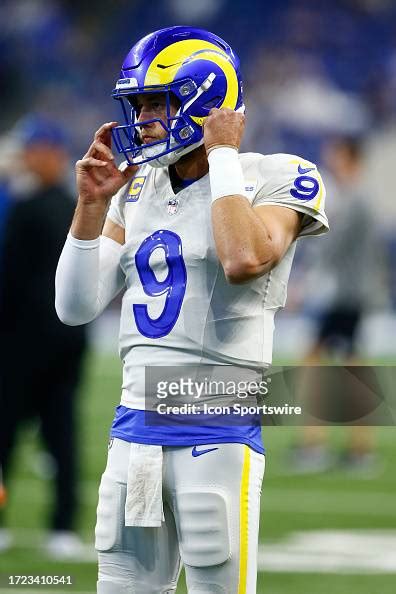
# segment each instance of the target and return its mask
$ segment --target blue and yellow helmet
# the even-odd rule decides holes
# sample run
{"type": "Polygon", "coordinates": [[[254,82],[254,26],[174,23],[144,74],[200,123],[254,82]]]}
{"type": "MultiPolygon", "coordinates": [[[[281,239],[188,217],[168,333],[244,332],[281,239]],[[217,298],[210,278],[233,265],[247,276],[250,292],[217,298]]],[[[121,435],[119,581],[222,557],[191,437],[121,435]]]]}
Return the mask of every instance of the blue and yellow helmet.
{"type": "Polygon", "coordinates": [[[129,163],[138,164],[148,162],[154,166],[166,166],[176,162],[180,157],[203,143],[203,122],[213,107],[243,111],[242,82],[239,69],[239,60],[228,44],[219,37],[205,30],[181,26],[176,26],[159,30],[146,36],[133,46],[127,55],[122,66],[120,77],[112,94],[121,104],[126,124],[113,128],[113,138],[118,151],[124,155],[129,163]],[[167,114],[167,122],[157,119],[137,123],[137,112],[134,106],[133,95],[160,92],[166,94],[167,114]],[[139,127],[154,121],[159,121],[167,134],[164,140],[142,146],[139,134],[139,127]],[[172,118],[170,110],[170,101],[171,93],[176,97],[181,106],[172,118]]]}

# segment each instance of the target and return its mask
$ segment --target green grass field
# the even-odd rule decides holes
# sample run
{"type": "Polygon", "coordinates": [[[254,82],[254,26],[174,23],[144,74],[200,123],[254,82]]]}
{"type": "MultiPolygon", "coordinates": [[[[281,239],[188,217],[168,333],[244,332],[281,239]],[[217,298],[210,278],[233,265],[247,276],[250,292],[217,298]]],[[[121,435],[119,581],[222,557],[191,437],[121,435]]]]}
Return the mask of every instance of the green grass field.
{"type": "MultiPolygon", "coordinates": [[[[311,556],[314,560],[305,565],[304,547],[298,550],[304,567],[291,569],[280,560],[277,568],[272,565],[260,572],[257,592],[265,594],[356,594],[393,594],[396,590],[396,441],[394,428],[375,428],[378,453],[382,463],[376,478],[352,477],[339,470],[316,475],[294,476],[286,463],[286,453],[295,441],[298,429],[273,427],[264,429],[264,441],[267,448],[267,466],[263,489],[260,543],[266,546],[259,556],[265,564],[266,556],[272,549],[277,551],[298,532],[313,531],[320,535],[333,531],[343,530],[354,535],[368,535],[368,542],[349,545],[350,552],[360,559],[358,569],[344,573],[320,567],[322,561],[329,562],[329,551],[312,546],[311,556]],[[371,544],[370,537],[375,529],[382,538],[384,531],[392,531],[394,551],[389,547],[384,551],[390,555],[390,570],[386,573],[376,569],[366,574],[372,558],[382,552],[371,544]],[[368,550],[364,558],[363,544],[368,550]],[[318,560],[315,565],[315,552],[318,560]]],[[[35,592],[70,591],[68,592],[95,593],[96,565],[94,560],[77,563],[55,562],[46,557],[41,549],[47,512],[51,502],[49,481],[42,480],[32,469],[40,447],[34,430],[31,426],[21,434],[13,475],[8,486],[9,492],[6,520],[14,534],[15,547],[0,555],[0,571],[4,585],[0,592],[31,592],[33,588],[5,588],[4,574],[25,574],[72,575],[74,585],[59,587],[36,587],[35,592]]],[[[81,456],[81,506],[78,525],[79,533],[88,544],[93,540],[98,482],[105,463],[108,431],[113,415],[113,408],[119,402],[120,368],[118,359],[91,357],[87,365],[86,380],[80,395],[80,434],[81,456]]],[[[345,437],[346,429],[338,428],[329,432],[334,451],[341,448],[345,437]]],[[[178,594],[186,592],[182,577],[178,594]]],[[[284,559],[291,555],[290,549],[281,551],[284,559]]],[[[347,547],[344,558],[350,553],[347,547]]]]}

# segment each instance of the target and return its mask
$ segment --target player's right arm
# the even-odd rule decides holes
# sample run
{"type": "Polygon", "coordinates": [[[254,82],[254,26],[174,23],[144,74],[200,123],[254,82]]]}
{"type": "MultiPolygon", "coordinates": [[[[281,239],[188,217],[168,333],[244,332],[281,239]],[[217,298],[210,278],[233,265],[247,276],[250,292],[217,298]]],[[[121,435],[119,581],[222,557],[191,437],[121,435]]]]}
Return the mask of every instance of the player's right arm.
{"type": "Polygon", "coordinates": [[[137,166],[130,166],[121,170],[116,167],[111,149],[111,128],[117,124],[112,122],[103,125],[95,134],[94,140],[85,156],[76,163],[76,178],[79,197],[69,234],[59,260],[56,276],[56,296],[55,307],[60,320],[69,325],[78,325],[88,323],[98,316],[121,289],[124,283],[122,271],[119,264],[121,247],[125,240],[123,228],[106,216],[111,198],[129,181],[137,170],[137,166]]]}

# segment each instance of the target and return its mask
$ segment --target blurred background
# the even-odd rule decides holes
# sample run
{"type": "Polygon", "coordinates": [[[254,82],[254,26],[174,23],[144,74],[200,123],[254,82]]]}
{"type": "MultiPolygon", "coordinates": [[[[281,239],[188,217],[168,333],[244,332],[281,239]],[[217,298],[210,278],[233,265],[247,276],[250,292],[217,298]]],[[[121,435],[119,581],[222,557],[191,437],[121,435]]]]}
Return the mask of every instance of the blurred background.
{"type": "MultiPolygon", "coordinates": [[[[277,3],[262,0],[164,0],[149,4],[142,0],[95,1],[2,0],[0,4],[0,263],[0,293],[10,281],[6,275],[16,257],[9,246],[26,239],[14,277],[16,295],[24,296],[24,267],[33,271],[41,288],[54,263],[49,261],[46,272],[35,270],[28,252],[39,236],[49,238],[42,240],[42,253],[61,249],[63,230],[51,226],[60,215],[56,200],[48,206],[53,218],[34,213],[30,206],[42,192],[61,187],[74,203],[74,161],[85,153],[94,131],[105,121],[117,120],[119,114],[110,96],[126,51],[147,32],[174,24],[186,24],[209,29],[226,39],[240,57],[244,82],[247,123],[242,151],[297,154],[320,165],[327,189],[327,210],[332,230],[325,239],[306,239],[299,244],[289,286],[287,307],[277,315],[274,356],[277,364],[293,364],[325,362],[392,365],[396,354],[396,204],[394,192],[394,169],[396,161],[396,2],[392,0],[287,0],[277,3]],[[58,156],[49,173],[50,158],[43,148],[58,156]],[[38,158],[32,160],[33,147],[40,148],[38,158]],[[25,228],[15,224],[23,217],[25,228]]],[[[393,427],[354,432],[344,428],[332,428],[326,432],[270,427],[263,430],[268,453],[261,528],[259,592],[328,593],[393,593],[396,570],[395,444],[393,427]]],[[[95,562],[92,544],[97,488],[105,460],[108,429],[119,396],[120,366],[116,356],[119,302],[88,328],[90,350],[80,355],[86,363],[70,389],[70,426],[76,427],[73,439],[76,460],[70,497],[76,500],[65,525],[53,518],[62,465],[54,454],[40,406],[22,419],[13,437],[12,465],[0,496],[3,508],[0,532],[0,572],[72,575],[75,583],[68,591],[94,592],[95,562]],[[50,539],[62,532],[66,539],[60,542],[50,539]]],[[[1,341],[9,359],[20,357],[22,352],[8,349],[10,330],[5,328],[8,313],[3,310],[1,341]]],[[[33,326],[22,356],[47,339],[33,326]]],[[[2,400],[3,427],[9,425],[10,405],[2,400]]]]}

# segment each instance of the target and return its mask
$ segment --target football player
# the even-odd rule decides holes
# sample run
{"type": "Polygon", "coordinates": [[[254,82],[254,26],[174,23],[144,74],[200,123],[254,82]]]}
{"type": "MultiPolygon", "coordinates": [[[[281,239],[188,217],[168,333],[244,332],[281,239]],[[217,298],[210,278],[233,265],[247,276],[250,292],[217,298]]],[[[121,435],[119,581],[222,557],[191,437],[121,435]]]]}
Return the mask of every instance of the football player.
{"type": "Polygon", "coordinates": [[[298,237],[319,234],[328,229],[324,210],[325,190],[315,164],[293,155],[239,154],[245,119],[239,60],[226,41],[207,31],[177,26],[151,33],[134,45],[126,57],[113,96],[120,104],[126,123],[108,122],[99,128],[86,155],[76,164],[78,205],[58,267],[56,280],[58,316],[67,324],[83,324],[95,319],[124,286],[119,342],[123,369],[121,400],[113,423],[107,465],[101,481],[97,513],[96,544],[99,559],[98,594],[174,593],[183,562],[189,594],[253,594],[256,590],[257,556],[261,487],[265,460],[259,423],[215,426],[192,423],[184,426],[154,425],[145,422],[145,366],[218,365],[263,370],[271,361],[274,313],[285,304],[287,283],[298,237]],[[126,161],[117,169],[111,147],[111,138],[126,161]]]}

